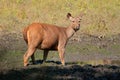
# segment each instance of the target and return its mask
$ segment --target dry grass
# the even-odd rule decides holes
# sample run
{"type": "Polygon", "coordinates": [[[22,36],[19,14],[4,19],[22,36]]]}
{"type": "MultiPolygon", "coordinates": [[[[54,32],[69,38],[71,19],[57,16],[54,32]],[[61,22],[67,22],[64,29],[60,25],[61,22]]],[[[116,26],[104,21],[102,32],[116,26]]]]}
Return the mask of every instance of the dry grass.
{"type": "MultiPolygon", "coordinates": [[[[80,33],[84,33],[94,35],[103,35],[107,36],[115,34],[118,34],[120,31],[120,22],[119,24],[120,18],[120,1],[118,0],[88,0],[66,0],[46,0],[48,1],[42,0],[20,0],[1,0],[0,3],[0,26],[5,29],[9,31],[10,32],[16,32],[16,33],[21,31],[23,27],[24,27],[33,22],[42,22],[59,25],[62,26],[66,26],[70,23],[66,20],[66,15],[69,11],[70,12],[74,15],[79,15],[81,12],[85,14],[81,25],[81,31],[78,32],[80,33]]],[[[0,28],[1,30],[1,27],[0,28]]]]}

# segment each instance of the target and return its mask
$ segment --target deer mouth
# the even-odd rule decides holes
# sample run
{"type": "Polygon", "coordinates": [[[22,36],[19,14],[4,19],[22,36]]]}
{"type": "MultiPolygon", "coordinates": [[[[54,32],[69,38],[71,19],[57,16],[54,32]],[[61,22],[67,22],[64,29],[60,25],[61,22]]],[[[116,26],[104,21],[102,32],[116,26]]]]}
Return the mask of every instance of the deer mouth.
{"type": "Polygon", "coordinates": [[[80,29],[79,25],[78,27],[74,28],[75,32],[79,30],[80,29]]]}

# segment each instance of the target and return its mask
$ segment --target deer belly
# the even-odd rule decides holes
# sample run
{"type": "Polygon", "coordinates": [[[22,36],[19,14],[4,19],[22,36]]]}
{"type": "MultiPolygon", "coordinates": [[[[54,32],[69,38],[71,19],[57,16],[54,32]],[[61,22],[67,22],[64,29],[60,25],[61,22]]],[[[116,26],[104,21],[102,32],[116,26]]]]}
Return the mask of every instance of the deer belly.
{"type": "Polygon", "coordinates": [[[39,45],[39,49],[44,50],[46,49],[51,50],[57,50],[58,44],[57,42],[51,42],[53,43],[49,42],[51,43],[47,42],[43,42],[39,45]]]}

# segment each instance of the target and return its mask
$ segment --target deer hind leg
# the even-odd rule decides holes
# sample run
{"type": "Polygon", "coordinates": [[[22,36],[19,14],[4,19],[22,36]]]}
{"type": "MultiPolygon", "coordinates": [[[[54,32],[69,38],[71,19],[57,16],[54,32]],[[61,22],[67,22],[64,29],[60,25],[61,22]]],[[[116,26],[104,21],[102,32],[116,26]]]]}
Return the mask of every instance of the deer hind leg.
{"type": "Polygon", "coordinates": [[[63,66],[64,65],[65,65],[64,55],[65,53],[65,49],[63,48],[59,48],[58,50],[60,59],[63,66]]]}
{"type": "Polygon", "coordinates": [[[32,57],[33,58],[34,53],[36,49],[37,48],[29,47],[24,56],[24,66],[27,66],[28,64],[28,60],[31,55],[32,57]]]}
{"type": "Polygon", "coordinates": [[[34,52],[31,57],[32,63],[35,64],[35,61],[34,52]]]}
{"type": "Polygon", "coordinates": [[[45,62],[47,58],[49,50],[48,52],[48,50],[44,50],[43,58],[43,62],[45,62]]]}

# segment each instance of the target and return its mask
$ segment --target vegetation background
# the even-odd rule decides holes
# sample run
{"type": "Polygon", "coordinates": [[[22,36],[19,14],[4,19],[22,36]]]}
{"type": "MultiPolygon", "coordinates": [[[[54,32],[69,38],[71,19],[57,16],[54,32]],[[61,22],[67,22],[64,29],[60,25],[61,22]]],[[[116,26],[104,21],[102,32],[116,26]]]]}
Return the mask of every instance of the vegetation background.
{"type": "Polygon", "coordinates": [[[66,20],[66,14],[69,12],[73,14],[75,16],[76,14],[76,16],[82,13],[84,13],[84,14],[81,25],[81,29],[79,32],[79,33],[83,33],[95,35],[102,35],[109,36],[120,33],[120,0],[51,0],[53,1],[49,0],[0,0],[0,31],[5,30],[12,33],[12,32],[17,33],[21,33],[21,30],[26,26],[34,22],[42,22],[51,24],[55,24],[61,26],[67,26],[69,23],[70,22],[66,20]]]}

